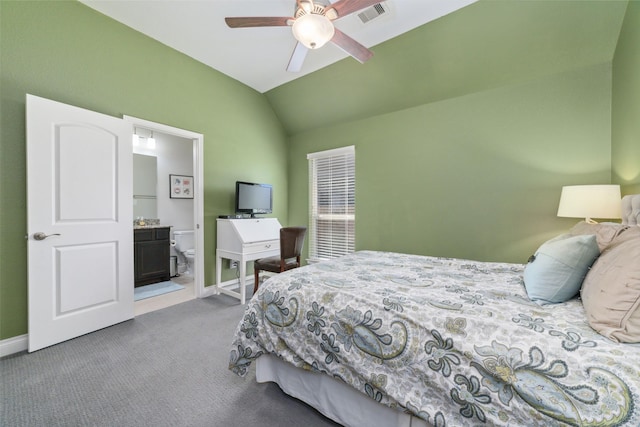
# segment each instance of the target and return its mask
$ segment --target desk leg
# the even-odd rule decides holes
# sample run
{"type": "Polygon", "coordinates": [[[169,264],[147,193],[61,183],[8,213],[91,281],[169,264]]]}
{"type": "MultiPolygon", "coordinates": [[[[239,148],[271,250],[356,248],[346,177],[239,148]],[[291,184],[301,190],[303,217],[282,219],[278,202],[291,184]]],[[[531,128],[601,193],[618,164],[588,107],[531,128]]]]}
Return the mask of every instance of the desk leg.
{"type": "Polygon", "coordinates": [[[221,280],[222,259],[220,256],[216,255],[216,294],[220,294],[219,287],[221,280]]]}
{"type": "Polygon", "coordinates": [[[246,300],[246,285],[245,281],[246,275],[246,261],[244,257],[244,256],[241,257],[240,266],[240,279],[239,277],[240,285],[240,294],[241,296],[240,301],[242,305],[244,305],[246,300]]]}

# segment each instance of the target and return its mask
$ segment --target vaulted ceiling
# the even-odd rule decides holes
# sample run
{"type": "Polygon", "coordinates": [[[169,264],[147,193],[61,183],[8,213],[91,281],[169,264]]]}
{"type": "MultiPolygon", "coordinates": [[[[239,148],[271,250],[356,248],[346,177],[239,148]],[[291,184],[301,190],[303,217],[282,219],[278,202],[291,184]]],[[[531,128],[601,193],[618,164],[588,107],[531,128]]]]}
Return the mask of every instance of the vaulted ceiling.
{"type": "MultiPolygon", "coordinates": [[[[296,4],[295,0],[124,0],[79,0],[108,16],[192,57],[197,60],[259,91],[264,92],[308,74],[347,57],[346,53],[330,43],[322,48],[308,53],[301,71],[296,73],[287,72],[286,68],[296,43],[290,28],[286,27],[272,27],[231,29],[225,24],[224,17],[268,16],[285,17],[294,15],[296,4]]],[[[367,47],[371,47],[472,3],[477,0],[389,0],[381,2],[378,12],[368,7],[334,21],[336,27],[367,47]]],[[[333,3],[338,0],[315,0],[321,4],[333,3]]]]}

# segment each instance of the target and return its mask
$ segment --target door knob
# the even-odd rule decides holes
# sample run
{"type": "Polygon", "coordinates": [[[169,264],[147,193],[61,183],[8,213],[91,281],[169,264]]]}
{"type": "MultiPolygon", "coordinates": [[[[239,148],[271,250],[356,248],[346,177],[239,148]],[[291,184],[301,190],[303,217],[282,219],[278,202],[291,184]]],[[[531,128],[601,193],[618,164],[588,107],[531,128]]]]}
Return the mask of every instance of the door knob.
{"type": "Polygon", "coordinates": [[[60,234],[58,233],[56,233],[48,235],[43,232],[35,232],[33,236],[34,239],[40,241],[52,236],[60,236],[60,234]]]}

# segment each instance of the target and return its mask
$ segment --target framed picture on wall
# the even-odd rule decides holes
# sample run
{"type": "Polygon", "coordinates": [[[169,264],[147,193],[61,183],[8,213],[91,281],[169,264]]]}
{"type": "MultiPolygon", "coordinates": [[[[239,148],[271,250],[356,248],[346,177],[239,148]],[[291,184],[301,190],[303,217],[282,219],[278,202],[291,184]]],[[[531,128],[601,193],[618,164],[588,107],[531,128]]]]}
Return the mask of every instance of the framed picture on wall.
{"type": "Polygon", "coordinates": [[[193,176],[177,175],[170,174],[170,198],[185,199],[193,199],[193,176]]]}

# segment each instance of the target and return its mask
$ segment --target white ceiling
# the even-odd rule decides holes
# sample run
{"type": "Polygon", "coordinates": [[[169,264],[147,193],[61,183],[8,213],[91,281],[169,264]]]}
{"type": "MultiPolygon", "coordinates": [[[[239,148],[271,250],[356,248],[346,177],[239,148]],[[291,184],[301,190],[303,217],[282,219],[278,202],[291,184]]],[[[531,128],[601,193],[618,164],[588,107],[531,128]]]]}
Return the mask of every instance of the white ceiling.
{"type": "MultiPolygon", "coordinates": [[[[330,43],[320,49],[309,52],[300,73],[287,73],[286,68],[296,42],[289,28],[283,27],[245,28],[230,29],[224,22],[224,17],[261,16],[293,16],[296,0],[79,0],[84,4],[201,62],[263,93],[271,89],[334,63],[348,56],[340,49],[330,43]]],[[[476,1],[472,0],[388,0],[381,2],[388,12],[364,24],[355,13],[335,21],[335,26],[365,46],[370,48],[376,45],[476,1]]]]}

